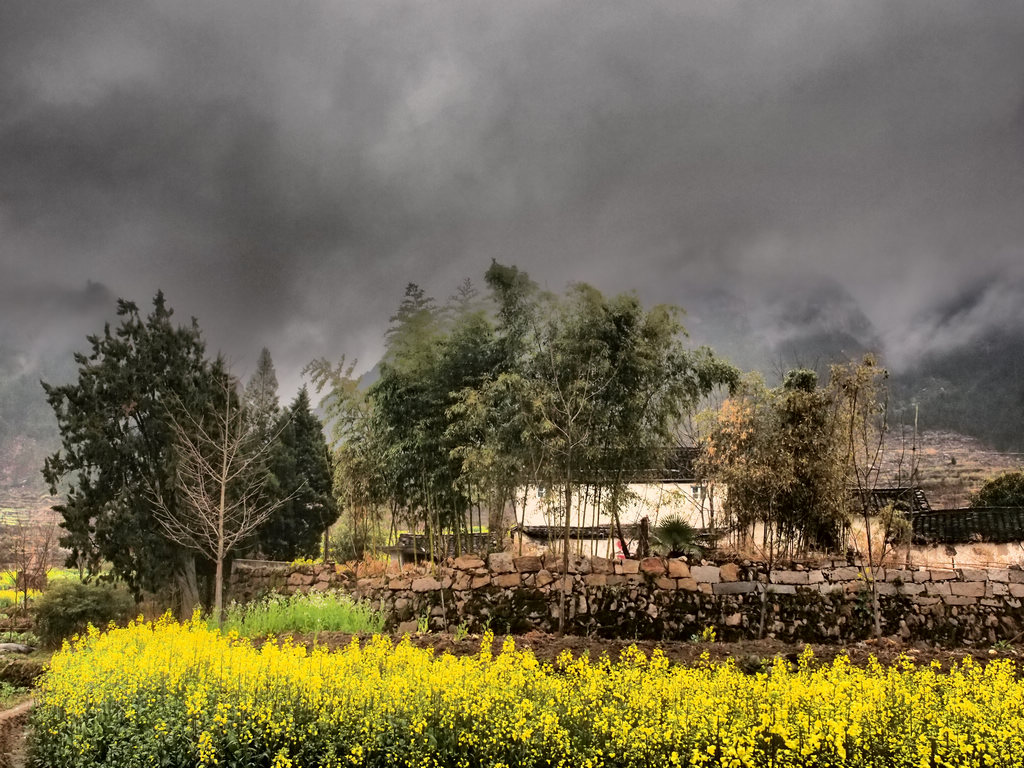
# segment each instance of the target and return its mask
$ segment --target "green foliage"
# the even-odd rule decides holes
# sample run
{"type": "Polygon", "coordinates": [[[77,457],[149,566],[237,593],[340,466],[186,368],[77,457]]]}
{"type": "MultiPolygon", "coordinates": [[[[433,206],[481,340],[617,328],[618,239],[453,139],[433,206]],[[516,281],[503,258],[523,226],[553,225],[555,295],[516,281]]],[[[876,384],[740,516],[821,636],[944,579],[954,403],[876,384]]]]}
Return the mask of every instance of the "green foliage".
{"type": "Polygon", "coordinates": [[[15,686],[5,681],[0,680],[0,711],[10,708],[29,693],[27,688],[15,686]]]}
{"type": "MultiPolygon", "coordinates": [[[[222,632],[236,631],[242,637],[259,637],[292,633],[313,634],[328,631],[355,633],[376,633],[382,630],[385,618],[364,604],[358,603],[344,593],[330,591],[306,595],[298,594],[289,597],[273,593],[256,602],[244,604],[233,603],[228,606],[222,632]]],[[[211,628],[216,626],[215,617],[210,617],[208,623],[211,628]]]]}
{"type": "Polygon", "coordinates": [[[273,494],[285,501],[260,528],[257,534],[258,548],[269,559],[290,561],[298,557],[319,554],[322,534],[338,517],[338,507],[332,491],[332,472],[322,426],[312,411],[307,390],[303,387],[290,406],[280,418],[282,423],[270,461],[270,469],[274,478],[273,494]]]}
{"type": "Polygon", "coordinates": [[[674,515],[662,518],[651,532],[652,538],[664,551],[670,557],[676,557],[684,555],[700,556],[703,552],[697,543],[696,529],[685,520],[678,516],[674,515]]]}
{"type": "Polygon", "coordinates": [[[44,645],[54,647],[70,636],[84,632],[89,624],[102,629],[112,622],[123,622],[131,618],[136,604],[124,589],[109,583],[84,583],[73,581],[63,581],[54,585],[35,601],[34,606],[36,632],[44,645]]]}
{"type": "Polygon", "coordinates": [[[352,377],[352,369],[317,361],[310,365],[318,391],[324,391],[336,460],[335,488],[354,537],[368,541],[367,528],[386,511],[414,529],[426,530],[432,548],[439,532],[465,533],[470,510],[484,507],[492,512],[487,528],[500,531],[503,511],[529,484],[558,488],[566,521],[571,516],[576,488],[586,482],[617,487],[607,498],[622,500],[630,471],[658,464],[660,451],[673,441],[674,423],[714,386],[734,383],[738,373],[705,350],[685,350],[677,309],[661,305],[646,310],[634,294],[607,298],[590,285],[574,285],[562,296],[542,293],[522,270],[493,263],[486,274],[494,316],[483,310],[469,282],[442,308],[419,287],[411,283],[386,335],[387,351],[376,382],[364,393],[352,377]]]}
{"type": "Polygon", "coordinates": [[[972,496],[970,501],[971,507],[1024,507],[1024,472],[1011,472],[988,480],[977,493],[972,496]]]}
{"type": "Polygon", "coordinates": [[[224,373],[222,364],[207,361],[200,331],[194,319],[190,325],[176,327],[162,293],[157,293],[150,316],[142,318],[136,305],[122,299],[117,303],[118,328],[106,326],[102,334],[89,336],[90,353],[74,355],[78,370],[77,381],[60,387],[43,383],[47,399],[55,414],[61,435],[62,448],[46,459],[43,473],[52,493],[66,497],[55,509],[63,516],[66,533],[60,543],[70,551],[69,564],[94,575],[105,560],[136,594],[145,589],[154,591],[165,584],[168,572],[173,570],[184,593],[195,594],[194,557],[164,535],[157,521],[154,489],[173,507],[179,503],[175,489],[172,407],[202,414],[215,397],[224,373]]]}

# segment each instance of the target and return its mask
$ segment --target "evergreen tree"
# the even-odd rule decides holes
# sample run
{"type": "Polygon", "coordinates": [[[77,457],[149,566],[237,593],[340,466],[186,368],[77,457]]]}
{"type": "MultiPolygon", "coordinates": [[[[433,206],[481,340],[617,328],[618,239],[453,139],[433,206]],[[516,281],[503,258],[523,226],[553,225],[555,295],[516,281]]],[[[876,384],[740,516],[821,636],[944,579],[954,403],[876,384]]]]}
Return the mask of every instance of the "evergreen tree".
{"type": "Polygon", "coordinates": [[[248,427],[258,439],[265,441],[271,439],[276,431],[281,411],[278,400],[278,384],[275,368],[269,351],[265,346],[261,351],[255,371],[246,386],[244,394],[244,405],[248,427]]]}
{"type": "Polygon", "coordinates": [[[319,419],[313,414],[307,390],[304,386],[281,417],[282,423],[270,467],[276,479],[276,492],[283,503],[257,532],[259,550],[268,558],[286,560],[315,555],[322,535],[338,517],[338,509],[332,491],[332,474],[327,446],[319,419]]]}
{"type": "Polygon", "coordinates": [[[135,303],[121,299],[116,306],[120,324],[114,331],[108,324],[101,335],[88,336],[91,352],[74,356],[78,369],[77,381],[60,387],[43,383],[48,403],[53,408],[61,435],[61,448],[45,460],[43,475],[53,494],[63,493],[65,501],[54,508],[63,516],[61,545],[70,550],[69,563],[91,575],[97,573],[103,560],[137,593],[166,586],[171,573],[178,587],[182,612],[190,612],[198,600],[195,554],[166,538],[155,517],[154,488],[172,511],[181,502],[175,486],[173,408],[196,413],[206,411],[224,374],[221,364],[208,362],[199,328],[194,318],[190,325],[175,327],[162,293],[156,293],[151,314],[143,320],[135,303]]]}

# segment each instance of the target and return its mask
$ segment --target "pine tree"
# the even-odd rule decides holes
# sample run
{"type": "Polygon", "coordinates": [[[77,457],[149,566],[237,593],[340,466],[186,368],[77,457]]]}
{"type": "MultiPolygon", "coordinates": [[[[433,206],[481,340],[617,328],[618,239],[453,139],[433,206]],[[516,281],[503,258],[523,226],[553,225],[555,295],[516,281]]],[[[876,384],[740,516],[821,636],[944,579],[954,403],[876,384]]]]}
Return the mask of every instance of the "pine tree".
{"type": "Polygon", "coordinates": [[[251,431],[261,440],[269,440],[275,433],[281,411],[278,400],[278,384],[275,368],[269,351],[265,346],[261,351],[255,371],[246,386],[244,394],[244,404],[246,412],[246,421],[251,431]]]}
{"type": "Polygon", "coordinates": [[[281,417],[282,423],[270,467],[276,479],[276,493],[285,501],[257,532],[258,547],[266,558],[291,561],[299,556],[310,556],[316,553],[321,536],[338,517],[338,510],[332,491],[332,474],[327,446],[319,419],[313,414],[307,390],[304,386],[281,417]]]}

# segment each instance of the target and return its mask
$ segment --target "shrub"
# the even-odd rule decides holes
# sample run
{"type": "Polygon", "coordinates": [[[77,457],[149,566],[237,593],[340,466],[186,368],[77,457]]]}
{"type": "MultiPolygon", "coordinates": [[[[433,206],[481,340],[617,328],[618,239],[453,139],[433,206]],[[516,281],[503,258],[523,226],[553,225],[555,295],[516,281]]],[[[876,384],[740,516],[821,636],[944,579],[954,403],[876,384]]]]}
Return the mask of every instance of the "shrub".
{"type": "Polygon", "coordinates": [[[1024,506],[1024,472],[1010,472],[988,480],[977,493],[973,495],[970,502],[972,507],[1019,507],[1024,506]]]}
{"type": "Polygon", "coordinates": [[[123,622],[130,618],[134,610],[134,601],[124,590],[107,583],[83,583],[69,580],[55,584],[34,601],[36,632],[43,643],[51,647],[57,647],[62,640],[75,634],[84,632],[90,624],[99,627],[105,627],[111,622],[123,622]]]}

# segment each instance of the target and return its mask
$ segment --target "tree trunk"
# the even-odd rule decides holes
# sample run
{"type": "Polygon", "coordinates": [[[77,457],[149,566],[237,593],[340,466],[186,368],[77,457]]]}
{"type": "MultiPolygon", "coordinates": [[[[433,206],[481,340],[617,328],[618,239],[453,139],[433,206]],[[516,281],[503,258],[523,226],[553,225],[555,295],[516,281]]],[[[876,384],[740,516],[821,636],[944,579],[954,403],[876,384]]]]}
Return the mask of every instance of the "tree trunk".
{"type": "Polygon", "coordinates": [[[565,486],[565,516],[562,565],[562,578],[559,589],[559,617],[558,636],[564,636],[566,624],[566,587],[569,577],[569,552],[571,532],[571,503],[572,499],[571,472],[565,486]]]}
{"type": "Polygon", "coordinates": [[[874,561],[871,533],[870,515],[866,508],[864,515],[868,557],[868,566],[865,570],[862,562],[862,570],[871,590],[873,626],[874,636],[879,639],[882,635],[879,601],[878,597],[877,576],[874,561]]]}
{"type": "Polygon", "coordinates": [[[195,556],[189,551],[182,549],[177,556],[174,571],[174,576],[179,595],[179,619],[185,622],[189,619],[200,602],[196,571],[195,556]]]}

